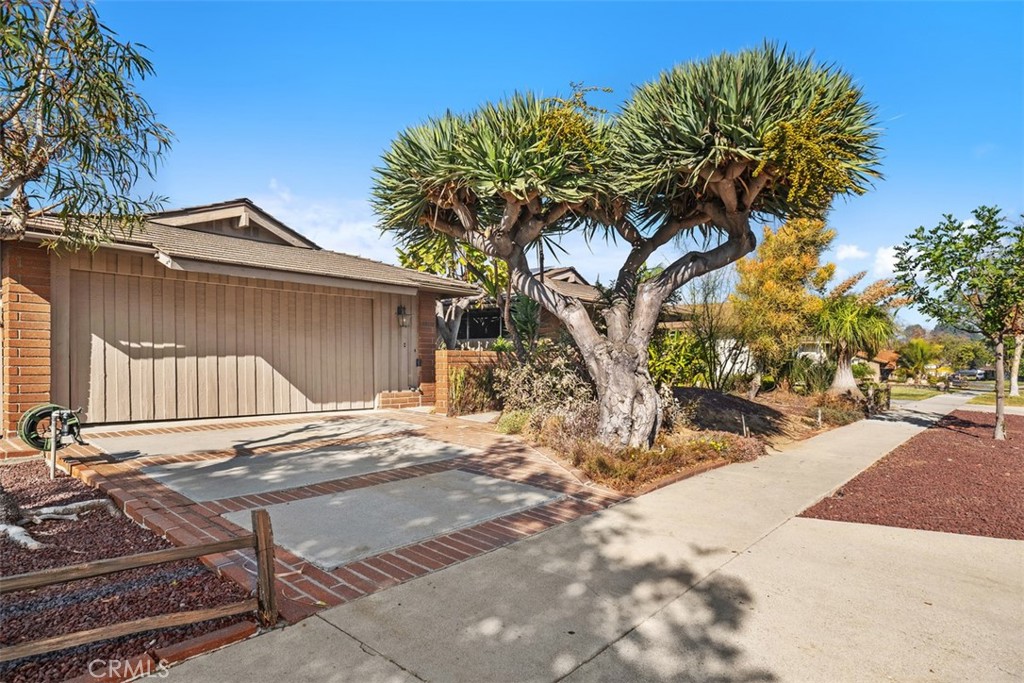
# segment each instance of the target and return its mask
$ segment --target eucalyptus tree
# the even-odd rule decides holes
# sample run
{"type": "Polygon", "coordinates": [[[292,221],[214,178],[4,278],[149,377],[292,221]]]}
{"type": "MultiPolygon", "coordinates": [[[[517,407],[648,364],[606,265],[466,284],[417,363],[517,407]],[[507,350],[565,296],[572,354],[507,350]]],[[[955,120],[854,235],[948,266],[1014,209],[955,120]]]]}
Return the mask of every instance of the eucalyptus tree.
{"type": "Polygon", "coordinates": [[[29,218],[54,212],[63,222],[62,242],[94,244],[105,239],[116,229],[134,227],[145,213],[160,207],[162,197],[134,195],[132,189],[143,173],[152,173],[158,160],[171,141],[171,132],[156,120],[154,112],[137,90],[137,82],[152,74],[154,68],[136,44],[120,41],[114,32],[101,23],[91,2],[72,0],[16,0],[0,3],[0,212],[0,239],[21,239],[29,218]],[[97,231],[82,231],[81,216],[88,215],[97,231]]]}
{"type": "Polygon", "coordinates": [[[994,345],[996,378],[996,420],[994,439],[1005,440],[1005,350],[1007,337],[1012,337],[1024,330],[1024,215],[1016,225],[1008,221],[997,207],[980,206],[972,212],[973,221],[966,222],[947,214],[935,228],[918,227],[897,249],[896,279],[921,311],[944,324],[965,332],[981,334],[994,345]]]}
{"type": "Polygon", "coordinates": [[[692,279],[732,263],[756,247],[751,222],[766,216],[822,215],[837,195],[864,193],[878,172],[874,112],[846,72],[766,46],[679,65],[636,89],[618,113],[610,117],[588,105],[581,89],[568,99],[544,99],[520,93],[465,114],[449,113],[398,133],[375,176],[374,198],[382,229],[394,231],[401,243],[415,243],[433,232],[442,233],[507,263],[513,286],[557,316],[577,343],[598,389],[599,423],[597,438],[607,444],[642,445],[651,442],[659,426],[659,398],[648,371],[647,351],[662,304],[670,294],[692,279]],[[526,253],[539,239],[556,239],[571,232],[624,245],[624,257],[599,326],[580,301],[555,291],[531,270],[526,253]],[[640,268],[660,249],[686,235],[704,236],[705,246],[676,257],[657,276],[638,283],[640,268]]]}

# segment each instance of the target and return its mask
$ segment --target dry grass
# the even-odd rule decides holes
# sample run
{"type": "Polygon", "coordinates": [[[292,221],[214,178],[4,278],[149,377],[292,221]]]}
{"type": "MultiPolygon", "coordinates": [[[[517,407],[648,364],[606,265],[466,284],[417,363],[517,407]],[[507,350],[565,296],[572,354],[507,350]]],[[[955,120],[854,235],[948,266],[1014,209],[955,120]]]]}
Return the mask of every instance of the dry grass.
{"type": "Polygon", "coordinates": [[[760,440],[723,432],[694,431],[681,429],[658,437],[653,447],[649,449],[635,448],[616,450],[592,441],[578,440],[566,454],[572,463],[597,483],[625,493],[634,493],[664,479],[673,478],[704,465],[754,460],[765,452],[765,446],[760,440]]]}

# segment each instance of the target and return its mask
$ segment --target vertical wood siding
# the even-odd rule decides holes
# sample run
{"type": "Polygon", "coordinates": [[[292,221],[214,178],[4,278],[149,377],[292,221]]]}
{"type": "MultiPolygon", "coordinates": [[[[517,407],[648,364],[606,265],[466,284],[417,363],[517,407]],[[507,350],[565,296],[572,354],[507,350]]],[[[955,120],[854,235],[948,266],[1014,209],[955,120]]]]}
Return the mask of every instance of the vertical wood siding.
{"type": "Polygon", "coordinates": [[[418,382],[411,328],[398,328],[395,312],[400,304],[413,312],[415,297],[386,293],[351,290],[167,270],[146,256],[104,250],[60,258],[55,264],[64,284],[55,295],[55,304],[68,312],[54,319],[54,349],[63,349],[64,360],[54,363],[53,395],[55,402],[85,407],[85,421],[94,423],[268,414],[370,408],[379,391],[407,389],[418,382]]]}

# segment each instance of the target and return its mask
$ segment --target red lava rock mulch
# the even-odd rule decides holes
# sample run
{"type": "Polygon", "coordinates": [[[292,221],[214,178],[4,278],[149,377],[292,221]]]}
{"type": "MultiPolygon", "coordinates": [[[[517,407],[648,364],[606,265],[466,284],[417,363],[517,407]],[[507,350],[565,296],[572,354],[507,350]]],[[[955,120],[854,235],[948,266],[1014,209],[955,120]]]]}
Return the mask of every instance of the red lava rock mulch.
{"type": "Polygon", "coordinates": [[[1020,540],[1024,537],[1024,416],[1006,415],[1007,441],[995,441],[992,437],[995,415],[990,413],[957,411],[902,445],[835,493],[802,513],[806,517],[1020,540]]]}
{"type": "MultiPolygon", "coordinates": [[[[186,560],[28,591],[5,594],[0,603],[0,647],[160,614],[212,607],[246,599],[248,593],[232,581],[218,577],[196,560],[186,560]]],[[[55,520],[25,527],[34,538],[52,547],[29,551],[4,537],[0,539],[0,577],[172,547],[171,543],[140,527],[123,515],[113,516],[101,509],[81,514],[78,521],[55,520]]],[[[0,679],[9,683],[61,681],[87,673],[90,661],[128,660],[250,619],[246,617],[233,617],[134,635],[0,664],[0,679]]],[[[8,492],[13,494],[23,509],[64,504],[101,497],[82,483],[63,475],[51,483],[42,460],[0,466],[0,481],[8,492]]]]}

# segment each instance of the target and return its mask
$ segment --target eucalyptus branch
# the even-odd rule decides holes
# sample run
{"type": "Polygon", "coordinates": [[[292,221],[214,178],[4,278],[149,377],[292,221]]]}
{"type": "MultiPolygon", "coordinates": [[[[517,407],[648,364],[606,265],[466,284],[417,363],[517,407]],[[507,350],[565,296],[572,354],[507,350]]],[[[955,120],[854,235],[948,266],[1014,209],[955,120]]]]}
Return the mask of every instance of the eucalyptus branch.
{"type": "MultiPolygon", "coordinates": [[[[33,57],[34,71],[38,74],[36,83],[38,88],[41,89],[42,81],[42,74],[45,70],[46,58],[54,25],[61,2],[61,0],[53,0],[43,30],[39,45],[33,57]]],[[[34,94],[38,93],[38,89],[30,87],[27,84],[23,86],[21,94],[0,114],[0,126],[8,122],[18,113],[34,94]]]]}

